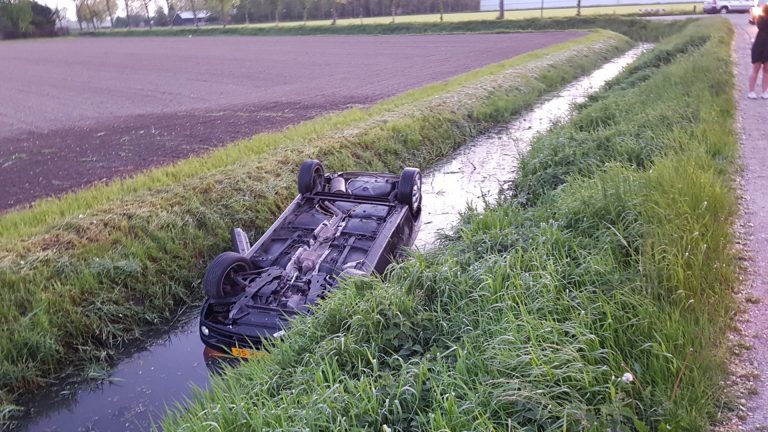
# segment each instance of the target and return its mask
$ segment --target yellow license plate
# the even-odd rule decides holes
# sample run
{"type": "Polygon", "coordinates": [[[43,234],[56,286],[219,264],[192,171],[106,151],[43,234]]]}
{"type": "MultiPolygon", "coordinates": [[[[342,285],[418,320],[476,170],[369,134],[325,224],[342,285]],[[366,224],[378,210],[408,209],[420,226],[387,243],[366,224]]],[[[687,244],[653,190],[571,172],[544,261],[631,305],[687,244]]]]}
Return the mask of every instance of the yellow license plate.
{"type": "Polygon", "coordinates": [[[237,357],[244,358],[258,358],[266,354],[262,351],[258,351],[249,349],[239,348],[236,347],[231,349],[232,355],[237,357]]]}

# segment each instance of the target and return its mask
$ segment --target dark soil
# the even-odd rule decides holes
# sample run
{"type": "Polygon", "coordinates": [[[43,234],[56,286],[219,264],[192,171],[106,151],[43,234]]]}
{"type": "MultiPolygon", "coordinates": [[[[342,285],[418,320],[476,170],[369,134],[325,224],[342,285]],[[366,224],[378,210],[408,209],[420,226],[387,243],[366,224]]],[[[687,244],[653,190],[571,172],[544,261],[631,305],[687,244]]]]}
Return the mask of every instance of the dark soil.
{"type": "Polygon", "coordinates": [[[167,164],[260,132],[276,130],[334,109],[342,109],[350,104],[342,101],[323,106],[298,103],[273,103],[268,106],[249,106],[224,108],[211,112],[192,112],[186,113],[130,116],[116,123],[64,129],[41,133],[31,133],[3,139],[0,151],[0,171],[3,187],[0,191],[0,209],[16,206],[41,197],[59,194],[97,182],[125,176],[147,168],[167,164]]]}
{"type": "Polygon", "coordinates": [[[278,130],[317,115],[375,101],[505,59],[583,35],[583,31],[481,35],[266,37],[122,38],[35,40],[0,44],[4,75],[0,96],[0,211],[26,204],[41,198],[179,160],[257,133],[278,130]]]}

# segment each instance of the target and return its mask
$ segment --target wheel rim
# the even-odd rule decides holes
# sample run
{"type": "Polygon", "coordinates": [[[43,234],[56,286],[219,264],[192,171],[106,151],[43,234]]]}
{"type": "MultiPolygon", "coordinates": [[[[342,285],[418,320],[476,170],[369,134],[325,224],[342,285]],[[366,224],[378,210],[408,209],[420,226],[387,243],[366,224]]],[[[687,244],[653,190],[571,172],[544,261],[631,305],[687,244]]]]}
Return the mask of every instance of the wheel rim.
{"type": "Polygon", "coordinates": [[[412,197],[411,201],[413,210],[416,211],[421,207],[421,182],[422,184],[421,178],[421,174],[417,173],[414,177],[414,184],[412,190],[412,197]]]}
{"type": "Polygon", "coordinates": [[[243,291],[246,285],[243,279],[234,273],[238,273],[248,271],[248,267],[242,263],[234,263],[226,270],[221,286],[221,290],[224,297],[231,297],[236,295],[243,291]]]}
{"type": "Polygon", "coordinates": [[[312,186],[313,191],[318,191],[321,189],[324,176],[323,170],[321,166],[316,166],[313,171],[313,175],[312,186]]]}

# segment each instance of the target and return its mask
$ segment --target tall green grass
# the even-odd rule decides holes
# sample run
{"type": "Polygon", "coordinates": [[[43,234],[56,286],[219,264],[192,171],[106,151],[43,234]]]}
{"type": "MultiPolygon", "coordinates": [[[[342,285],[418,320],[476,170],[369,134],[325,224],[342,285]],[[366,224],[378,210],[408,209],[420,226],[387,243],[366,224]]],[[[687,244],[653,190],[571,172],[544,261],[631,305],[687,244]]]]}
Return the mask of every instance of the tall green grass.
{"type": "Polygon", "coordinates": [[[732,125],[735,113],[730,52],[733,30],[726,20],[696,23],[661,44],[580,109],[574,121],[539,138],[523,158],[514,192],[483,214],[468,211],[455,233],[435,249],[391,269],[385,282],[374,278],[353,280],[319,306],[314,316],[297,320],[288,335],[271,350],[271,355],[230,371],[164,420],[163,431],[329,430],[477,430],[522,431],[607,430],[618,431],[707,430],[721,410],[724,349],[736,265],[731,249],[731,223],[737,207],[731,177],[736,167],[737,138],[732,125]]]}
{"type": "Polygon", "coordinates": [[[202,299],[199,283],[206,263],[227,246],[226,235],[230,226],[242,226],[256,235],[269,225],[295,194],[295,172],[303,158],[321,158],[330,170],[366,169],[397,172],[405,165],[426,166],[490,127],[527,107],[544,94],[570,81],[629,48],[632,41],[611,32],[596,32],[574,41],[533,53],[382,102],[374,107],[320,118],[279,133],[258,135],[201,158],[193,159],[107,186],[101,186],[0,217],[0,382],[6,403],[19,391],[41,385],[45,380],[89,362],[108,360],[124,343],[139,336],[143,328],[170,321],[179,310],[202,299]]]}

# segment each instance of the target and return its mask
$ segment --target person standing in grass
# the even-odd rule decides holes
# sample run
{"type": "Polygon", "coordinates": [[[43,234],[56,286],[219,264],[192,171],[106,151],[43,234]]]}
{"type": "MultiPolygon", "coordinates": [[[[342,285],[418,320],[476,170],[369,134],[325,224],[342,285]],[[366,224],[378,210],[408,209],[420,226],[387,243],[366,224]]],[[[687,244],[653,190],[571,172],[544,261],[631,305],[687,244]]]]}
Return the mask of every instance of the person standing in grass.
{"type": "Polygon", "coordinates": [[[749,80],[749,89],[748,98],[757,100],[758,96],[755,92],[757,77],[762,67],[762,99],[768,99],[768,65],[768,4],[762,5],[762,13],[757,18],[755,23],[758,29],[758,32],[751,49],[751,55],[753,70],[749,80]]]}

